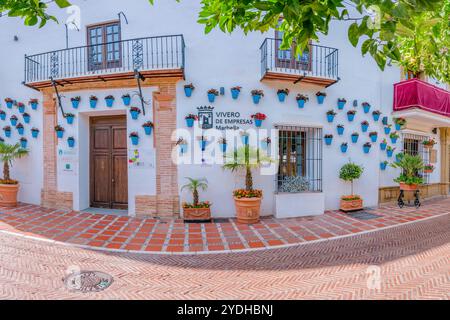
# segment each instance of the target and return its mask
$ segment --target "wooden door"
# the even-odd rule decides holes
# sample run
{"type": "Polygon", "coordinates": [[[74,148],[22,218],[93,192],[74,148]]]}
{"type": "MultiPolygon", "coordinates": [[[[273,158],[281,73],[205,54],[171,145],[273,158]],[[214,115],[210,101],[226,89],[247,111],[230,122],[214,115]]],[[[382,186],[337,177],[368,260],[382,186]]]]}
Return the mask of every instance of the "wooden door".
{"type": "Polygon", "coordinates": [[[91,118],[91,136],[90,140],[91,149],[90,165],[91,171],[90,175],[91,197],[91,206],[100,208],[123,209],[128,209],[128,168],[127,145],[127,139],[126,116],[116,116],[114,117],[99,117],[91,118]]]}

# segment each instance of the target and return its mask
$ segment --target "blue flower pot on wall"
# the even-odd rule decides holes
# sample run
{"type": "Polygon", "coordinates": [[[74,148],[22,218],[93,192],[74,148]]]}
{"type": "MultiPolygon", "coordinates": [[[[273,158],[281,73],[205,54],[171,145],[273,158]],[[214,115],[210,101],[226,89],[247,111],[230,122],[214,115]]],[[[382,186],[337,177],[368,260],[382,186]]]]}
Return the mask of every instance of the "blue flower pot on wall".
{"type": "Polygon", "coordinates": [[[237,100],[239,96],[240,92],[239,90],[235,89],[231,89],[231,91],[232,99],[237,100]]]}
{"type": "Polygon", "coordinates": [[[261,99],[261,95],[253,95],[252,97],[254,104],[259,104],[261,99]]]}
{"type": "Polygon", "coordinates": [[[317,100],[319,105],[320,105],[324,104],[325,98],[325,96],[321,95],[319,96],[317,96],[317,100]]]}
{"type": "Polygon", "coordinates": [[[34,131],[31,131],[33,139],[34,138],[38,138],[39,134],[39,131],[37,131],[33,130],[34,131]]]}
{"type": "Polygon", "coordinates": [[[131,116],[133,120],[138,120],[139,116],[139,112],[137,111],[130,111],[131,116]]]}
{"type": "Polygon", "coordinates": [[[227,144],[220,144],[220,150],[223,152],[221,153],[226,153],[227,151],[227,144]]]}
{"type": "Polygon", "coordinates": [[[186,119],[186,124],[188,128],[192,128],[194,126],[194,122],[195,120],[191,118],[187,118],[189,119],[186,119]]]}
{"type": "Polygon", "coordinates": [[[62,139],[64,135],[64,131],[59,131],[55,132],[57,133],[57,138],[62,139]]]}
{"type": "Polygon", "coordinates": [[[343,127],[337,127],[337,131],[339,135],[343,135],[345,130],[345,128],[343,127]]]}
{"type": "Polygon", "coordinates": [[[241,140],[243,144],[244,145],[248,145],[249,143],[249,136],[241,136],[241,140]]]}
{"type": "Polygon", "coordinates": [[[136,146],[139,145],[139,137],[133,136],[130,138],[132,142],[132,145],[136,146]]]}
{"type": "Polygon", "coordinates": [[[28,141],[26,140],[20,140],[21,147],[22,149],[26,149],[28,144],[28,141]]]}
{"type": "Polygon", "coordinates": [[[123,104],[126,106],[130,106],[131,104],[131,97],[127,96],[123,97],[122,98],[123,104]]]}
{"type": "Polygon", "coordinates": [[[347,153],[348,149],[348,145],[341,145],[341,152],[343,153],[347,153]]]}
{"type": "Polygon", "coordinates": [[[335,117],[335,115],[328,114],[327,116],[327,120],[330,124],[331,123],[334,121],[335,117]]]}
{"type": "Polygon", "coordinates": [[[363,146],[363,150],[365,154],[366,154],[370,153],[371,147],[365,146],[363,146]]]}
{"type": "Polygon", "coordinates": [[[193,89],[190,87],[184,87],[184,90],[186,97],[191,97],[193,92],[193,89]]]}
{"type": "Polygon", "coordinates": [[[79,107],[80,101],[78,100],[71,100],[72,104],[72,106],[74,109],[78,109],[79,107]]]}
{"type": "Polygon", "coordinates": [[[95,109],[97,105],[98,101],[99,100],[96,100],[90,99],[90,108],[95,109]]]}
{"type": "Polygon", "coordinates": [[[363,124],[361,125],[362,131],[363,133],[364,131],[364,133],[368,131],[369,127],[369,125],[367,124],[363,124]]]}
{"type": "Polygon", "coordinates": [[[11,134],[11,130],[6,130],[8,131],[3,131],[5,132],[5,136],[9,138],[10,138],[12,133],[11,134]]]}
{"type": "Polygon", "coordinates": [[[149,136],[152,134],[153,128],[154,127],[147,126],[145,127],[144,128],[145,134],[149,136]]]}
{"type": "Polygon", "coordinates": [[[31,120],[31,117],[29,115],[25,115],[24,117],[23,115],[24,122],[27,124],[29,124],[31,120]]]}
{"type": "Polygon", "coordinates": [[[338,108],[339,110],[343,110],[345,108],[346,102],[342,101],[338,101],[338,108]]]}
{"type": "Polygon", "coordinates": [[[10,119],[10,121],[12,126],[16,126],[18,121],[17,119],[10,119]]]}
{"type": "Polygon", "coordinates": [[[20,128],[17,128],[19,135],[22,135],[20,136],[24,135],[24,128],[22,127],[18,127],[20,128]]]}
{"type": "Polygon", "coordinates": [[[394,153],[394,150],[387,150],[387,156],[388,158],[392,158],[394,153]]]}
{"type": "Polygon", "coordinates": [[[378,135],[371,135],[370,138],[372,143],[376,143],[378,140],[378,135]]]}
{"type": "Polygon", "coordinates": [[[4,121],[5,119],[6,121],[6,113],[2,113],[1,115],[0,113],[0,119],[4,121]]]}
{"type": "Polygon", "coordinates": [[[375,122],[378,122],[381,116],[380,114],[373,114],[373,118],[375,122]]]}
{"type": "Polygon", "coordinates": [[[327,137],[325,139],[324,137],[325,143],[328,147],[329,146],[332,144],[333,140],[333,138],[327,137]]]}
{"type": "Polygon", "coordinates": [[[18,107],[19,113],[21,113],[21,114],[25,113],[25,107],[23,104],[22,106],[18,107]]]}
{"type": "Polygon", "coordinates": [[[391,137],[391,140],[392,144],[396,144],[398,140],[398,138],[395,138],[391,137]]]}
{"type": "Polygon", "coordinates": [[[358,143],[359,137],[359,135],[353,135],[351,136],[352,142],[353,143],[358,143]]]}
{"type": "Polygon", "coordinates": [[[391,133],[392,129],[389,127],[385,127],[384,130],[385,134],[388,135],[391,133]]]}
{"type": "Polygon", "coordinates": [[[305,107],[306,101],[302,99],[301,100],[297,100],[298,106],[301,110],[302,109],[305,107]]]}
{"type": "Polygon", "coordinates": [[[106,98],[108,99],[105,99],[107,107],[111,108],[112,107],[113,107],[115,99],[110,98],[106,98]]]}
{"type": "Polygon", "coordinates": [[[67,122],[70,126],[71,125],[74,123],[74,117],[72,116],[67,116],[69,117],[66,117],[67,122]]]}
{"type": "Polygon", "coordinates": [[[281,103],[285,102],[287,95],[286,93],[282,92],[277,94],[278,96],[279,102],[283,102],[281,103]]]}
{"type": "Polygon", "coordinates": [[[216,98],[216,95],[212,93],[208,93],[208,100],[210,103],[214,103],[216,98]]]}
{"type": "Polygon", "coordinates": [[[37,110],[38,106],[38,102],[31,102],[30,105],[32,109],[33,110],[37,110]]]}
{"type": "Polygon", "coordinates": [[[68,139],[68,144],[69,148],[74,148],[75,144],[75,140],[73,139],[68,139]]]}
{"type": "Polygon", "coordinates": [[[256,119],[255,120],[255,126],[258,128],[262,127],[263,121],[264,120],[256,119]]]}
{"type": "Polygon", "coordinates": [[[382,121],[383,125],[388,125],[388,117],[383,117],[382,121]]]}
{"type": "Polygon", "coordinates": [[[370,112],[371,108],[371,106],[369,105],[364,105],[363,107],[364,113],[368,114],[370,112]]]}
{"type": "Polygon", "coordinates": [[[355,118],[355,114],[347,114],[348,120],[349,122],[353,122],[355,118]]]}
{"type": "Polygon", "coordinates": [[[6,102],[6,105],[8,109],[12,109],[13,108],[13,104],[15,104],[11,101],[7,101],[9,102],[6,102]]]}
{"type": "Polygon", "coordinates": [[[387,149],[387,143],[383,142],[380,144],[380,147],[383,152],[384,151],[387,149]]]}
{"type": "Polygon", "coordinates": [[[383,172],[384,171],[388,168],[387,167],[388,164],[384,162],[382,163],[380,163],[380,168],[383,172]]]}
{"type": "Polygon", "coordinates": [[[395,124],[395,127],[397,131],[398,131],[402,130],[402,126],[399,124],[395,124]]]}

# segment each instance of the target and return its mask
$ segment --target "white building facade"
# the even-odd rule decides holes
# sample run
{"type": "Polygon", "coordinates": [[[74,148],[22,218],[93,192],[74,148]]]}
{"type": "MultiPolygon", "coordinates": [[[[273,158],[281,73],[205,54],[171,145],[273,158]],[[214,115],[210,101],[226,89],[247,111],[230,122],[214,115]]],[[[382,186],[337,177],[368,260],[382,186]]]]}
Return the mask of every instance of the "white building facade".
{"type": "Polygon", "coordinates": [[[330,33],[301,57],[296,57],[293,51],[280,50],[277,32],[243,34],[240,30],[228,36],[217,29],[207,35],[197,21],[200,1],[158,1],[151,7],[146,0],[127,2],[116,0],[76,1],[68,12],[54,10],[60,24],[49,23],[42,29],[23,26],[22,20],[0,17],[1,108],[5,113],[5,120],[0,120],[2,128],[11,126],[10,138],[1,130],[0,135],[7,143],[17,143],[24,137],[31,155],[16,162],[12,172],[21,185],[19,201],[51,207],[84,210],[91,207],[127,209],[130,215],[167,216],[182,216],[181,203],[191,200],[190,194],[180,191],[186,177],[207,178],[210,187],[200,197],[213,203],[213,217],[234,217],[233,190],[243,187],[244,175],[224,171],[220,162],[223,158],[218,141],[213,138],[219,133],[229,137],[235,133],[240,144],[239,131],[256,130],[252,115],[262,113],[267,116],[257,138],[251,139],[255,144],[268,135],[272,138],[269,154],[280,162],[275,171],[255,171],[254,186],[264,192],[262,215],[285,217],[314,215],[338,208],[341,196],[351,193],[349,185],[339,179],[339,169],[350,161],[362,165],[365,171],[361,179],[355,182],[355,193],[361,195],[368,207],[397,199],[399,186],[393,181],[400,172],[388,166],[385,171],[379,166],[385,161],[393,162],[397,153],[408,152],[420,154],[426,162],[435,165],[435,171],[425,175],[424,196],[446,195],[448,191],[448,148],[450,120],[448,116],[416,108],[394,112],[394,85],[405,79],[401,70],[393,65],[381,72],[371,57],[362,57],[359,49],[353,48],[347,39],[347,23],[332,22],[330,33]],[[394,117],[405,117],[409,123],[399,132],[400,138],[394,144],[382,123],[384,117],[392,126],[394,117]],[[189,114],[199,115],[202,121],[190,129],[184,119],[189,114]],[[180,147],[175,144],[181,136],[188,142],[187,154],[180,155],[180,147]],[[263,90],[265,95],[257,105],[252,99],[251,90],[263,90]],[[392,158],[379,145],[384,139],[395,149],[392,158]],[[433,150],[424,150],[422,141],[435,138],[437,144],[433,150]],[[308,95],[310,100],[301,109],[296,99],[297,94],[308,95]],[[287,87],[290,92],[285,101],[281,103],[276,92],[287,87]],[[24,135],[20,134],[11,120],[14,115],[24,126],[24,135]],[[210,141],[203,152],[196,137],[204,135],[210,141]],[[209,102],[207,92],[210,88],[220,91],[214,102],[209,102]],[[28,124],[18,107],[20,102],[26,104],[25,111],[31,118],[28,124]],[[142,126],[148,120],[155,124],[149,136],[142,126]],[[191,83],[196,87],[191,96],[186,96],[184,86],[191,83]],[[231,87],[242,87],[238,99],[232,98],[231,87]],[[316,92],[326,92],[324,104],[318,104],[316,92]],[[131,116],[130,107],[139,108],[141,112],[136,120],[131,116]],[[59,139],[55,131],[57,124],[64,128],[64,136],[59,139]],[[139,145],[133,145],[130,135],[135,132],[139,135],[139,145]],[[337,112],[333,122],[329,122],[326,113],[330,110],[337,112]],[[348,110],[357,110],[354,121],[348,121],[348,110]],[[39,99],[36,111],[27,103],[31,99],[39,99]],[[348,101],[341,111],[338,107],[339,97],[348,101]],[[378,132],[377,142],[371,142],[370,132],[378,132]],[[323,137],[332,134],[334,139],[328,146],[323,137]],[[130,93],[131,102],[128,106],[121,98],[130,93]],[[99,99],[94,109],[90,102],[91,95],[99,99]],[[373,143],[369,153],[364,152],[364,143],[373,143]],[[363,102],[371,104],[370,112],[364,113],[363,102]],[[104,98],[109,96],[116,98],[111,107],[104,98]],[[80,96],[79,107],[75,108],[71,100],[80,96]],[[371,113],[381,111],[381,117],[377,122],[371,113]],[[365,133],[361,124],[366,121],[370,124],[365,133]],[[32,128],[40,129],[37,137],[32,136],[32,128]],[[360,134],[357,142],[352,141],[352,133],[360,134]],[[10,109],[4,100],[8,98],[14,102],[10,109]],[[345,154],[341,148],[342,143],[349,143],[345,154]],[[75,142],[73,147],[66,141],[70,136],[75,142]],[[337,127],[345,126],[341,136],[337,127]]]}

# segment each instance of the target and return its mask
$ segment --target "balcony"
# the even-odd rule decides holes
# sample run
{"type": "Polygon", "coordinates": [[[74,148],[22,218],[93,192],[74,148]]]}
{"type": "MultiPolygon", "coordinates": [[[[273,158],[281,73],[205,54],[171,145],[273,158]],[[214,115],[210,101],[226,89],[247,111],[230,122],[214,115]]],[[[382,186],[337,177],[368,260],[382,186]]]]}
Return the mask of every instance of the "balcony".
{"type": "Polygon", "coordinates": [[[402,117],[423,125],[425,124],[436,127],[450,127],[450,92],[418,79],[415,79],[401,82],[394,85],[394,117],[402,117]]]}
{"type": "Polygon", "coordinates": [[[338,49],[310,44],[309,49],[299,56],[295,53],[295,47],[288,50],[280,50],[282,39],[266,38],[261,47],[261,62],[262,80],[276,80],[287,81],[295,83],[299,82],[312,84],[324,87],[328,87],[339,81],[338,70],[338,60],[339,54],[338,49]]]}
{"type": "Polygon", "coordinates": [[[131,79],[135,77],[135,70],[138,70],[145,78],[160,77],[169,77],[184,78],[185,56],[185,45],[183,35],[169,35],[134,39],[66,49],[33,55],[25,56],[25,85],[38,90],[52,85],[52,79],[61,85],[79,83],[131,79]]]}

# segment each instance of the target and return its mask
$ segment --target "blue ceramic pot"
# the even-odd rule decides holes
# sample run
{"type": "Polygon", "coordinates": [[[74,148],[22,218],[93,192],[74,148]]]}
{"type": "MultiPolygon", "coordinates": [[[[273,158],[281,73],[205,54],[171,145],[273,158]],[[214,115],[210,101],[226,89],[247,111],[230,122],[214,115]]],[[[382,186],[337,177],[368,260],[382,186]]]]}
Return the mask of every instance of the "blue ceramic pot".
{"type": "Polygon", "coordinates": [[[324,141],[325,139],[325,143],[328,147],[329,146],[332,144],[333,138],[325,138],[324,141]]]}
{"type": "Polygon", "coordinates": [[[385,127],[384,130],[385,134],[388,135],[391,133],[392,129],[389,127],[385,127]]]}
{"type": "Polygon", "coordinates": [[[95,109],[97,105],[98,101],[99,100],[90,100],[90,107],[93,109],[95,109]]]}
{"type": "Polygon", "coordinates": [[[139,145],[139,137],[133,136],[132,138],[131,136],[132,145],[136,146],[139,145]]]}
{"type": "Polygon", "coordinates": [[[345,128],[343,127],[339,127],[338,126],[337,131],[339,135],[343,135],[345,130],[345,128]]]}
{"type": "Polygon", "coordinates": [[[2,113],[1,115],[0,113],[0,119],[4,121],[5,119],[6,121],[6,113],[2,113]]]}
{"type": "Polygon", "coordinates": [[[239,96],[240,92],[239,90],[235,89],[231,89],[232,99],[237,100],[239,96]]]}
{"type": "Polygon", "coordinates": [[[244,145],[248,145],[249,143],[249,136],[241,136],[241,140],[244,145]]]}
{"type": "Polygon", "coordinates": [[[38,106],[38,103],[37,102],[33,102],[31,103],[30,103],[32,110],[37,110],[38,106]]]}
{"type": "Polygon", "coordinates": [[[402,128],[403,127],[399,124],[395,124],[395,127],[397,131],[400,131],[402,128]]]}
{"type": "Polygon", "coordinates": [[[255,121],[255,125],[258,129],[259,128],[262,126],[263,120],[257,119],[255,121]]]}
{"type": "Polygon", "coordinates": [[[328,114],[327,116],[327,120],[330,124],[331,123],[334,121],[335,116],[333,115],[328,114]]]}
{"type": "Polygon", "coordinates": [[[380,118],[380,114],[373,114],[373,118],[375,122],[378,122],[380,118]]]}
{"type": "Polygon", "coordinates": [[[384,171],[387,169],[387,163],[382,163],[380,164],[380,168],[383,172],[384,171]]]}
{"type": "Polygon", "coordinates": [[[125,96],[127,97],[122,97],[123,102],[125,106],[130,106],[131,104],[131,97],[129,97],[125,96]]]}
{"type": "Polygon", "coordinates": [[[398,140],[398,138],[391,138],[391,140],[392,144],[396,144],[398,140]]]}
{"type": "Polygon", "coordinates": [[[317,96],[317,100],[319,105],[322,105],[323,104],[325,100],[325,96],[320,95],[322,96],[317,96]]]}
{"type": "Polygon", "coordinates": [[[343,110],[345,107],[346,103],[342,101],[338,101],[338,108],[339,110],[343,110]]]}
{"type": "Polygon", "coordinates": [[[254,104],[259,104],[261,99],[261,95],[253,95],[252,97],[254,104]]]}
{"type": "Polygon", "coordinates": [[[209,142],[201,140],[199,141],[200,149],[203,151],[205,151],[207,146],[207,143],[209,142]]]}
{"type": "Polygon", "coordinates": [[[71,103],[72,101],[72,106],[74,109],[78,109],[80,102],[79,100],[72,100],[71,103]]]}
{"type": "Polygon", "coordinates": [[[226,153],[227,151],[227,144],[220,144],[220,150],[223,152],[221,153],[226,153]]]}
{"type": "Polygon", "coordinates": [[[13,107],[13,102],[11,101],[7,102],[6,103],[8,109],[12,109],[13,107]]]}
{"type": "Polygon", "coordinates": [[[112,108],[110,107],[114,107],[113,106],[115,99],[109,98],[107,99],[105,99],[107,107],[112,108]]]}
{"type": "Polygon", "coordinates": [[[371,107],[369,104],[368,106],[364,106],[363,109],[365,114],[366,112],[366,114],[370,112],[371,108],[371,107]]]}
{"type": "Polygon", "coordinates": [[[371,140],[372,143],[376,143],[378,140],[378,135],[372,135],[370,136],[371,140]]]}
{"type": "Polygon", "coordinates": [[[361,128],[362,128],[362,132],[364,132],[364,133],[368,131],[369,127],[369,125],[362,125],[361,128]]]}
{"type": "Polygon", "coordinates": [[[383,117],[382,121],[383,125],[388,125],[388,117],[383,117]]]}
{"type": "Polygon", "coordinates": [[[154,127],[145,126],[147,127],[144,127],[145,134],[149,136],[152,134],[153,128],[154,127]]]}
{"type": "Polygon", "coordinates": [[[348,149],[348,145],[341,145],[341,152],[343,153],[347,153],[348,149]]]}
{"type": "Polygon", "coordinates": [[[193,89],[190,87],[184,87],[184,90],[186,97],[191,97],[193,92],[193,89]]]}
{"type": "Polygon", "coordinates": [[[68,139],[68,144],[69,148],[74,148],[75,144],[75,140],[73,139],[68,139]]]}
{"type": "Polygon", "coordinates": [[[68,124],[71,125],[74,123],[74,117],[70,116],[66,118],[68,124]]]}
{"type": "Polygon", "coordinates": [[[355,114],[347,114],[348,120],[349,122],[353,122],[355,118],[355,114]]]}
{"type": "Polygon", "coordinates": [[[357,143],[359,139],[359,134],[358,136],[356,135],[352,135],[351,138],[353,143],[357,143]]]}
{"type": "Polygon", "coordinates": [[[387,156],[388,158],[392,158],[393,156],[394,150],[387,150],[387,156]]]}
{"type": "Polygon", "coordinates": [[[38,138],[39,132],[40,131],[33,131],[31,132],[32,134],[33,139],[34,138],[38,138]]]}
{"type": "Polygon", "coordinates": [[[20,127],[22,128],[17,128],[19,135],[24,135],[24,128],[20,127]]]}
{"type": "Polygon", "coordinates": [[[64,131],[59,131],[55,132],[57,133],[57,138],[62,139],[64,135],[64,131]]]}
{"type": "Polygon", "coordinates": [[[387,144],[385,143],[381,143],[380,146],[381,150],[384,151],[387,149],[387,144]]]}
{"type": "Polygon", "coordinates": [[[365,154],[366,154],[370,153],[371,147],[365,146],[363,148],[365,154]]]}
{"type": "Polygon", "coordinates": [[[297,100],[298,106],[301,110],[302,109],[305,107],[306,101],[302,99],[303,100],[297,100]]]}
{"type": "Polygon", "coordinates": [[[24,116],[23,118],[25,123],[28,124],[30,123],[31,117],[29,116],[24,116]]]}
{"type": "Polygon", "coordinates": [[[135,111],[130,111],[131,116],[133,120],[138,120],[139,116],[139,112],[135,111]]]}
{"type": "Polygon", "coordinates": [[[16,126],[18,121],[19,120],[11,119],[10,120],[12,126],[16,126]]]}
{"type": "Polygon", "coordinates": [[[194,126],[194,122],[195,120],[191,118],[187,118],[189,119],[186,119],[186,123],[188,128],[192,128],[194,126]]]}
{"type": "Polygon", "coordinates": [[[28,141],[24,140],[22,140],[20,141],[21,147],[22,149],[26,149],[27,147],[28,141]]]}
{"type": "Polygon", "coordinates": [[[18,108],[20,114],[21,112],[21,114],[25,113],[25,106],[22,106],[18,108]]]}
{"type": "Polygon", "coordinates": [[[3,131],[5,132],[5,136],[9,138],[11,137],[11,130],[6,130],[8,131],[3,131]]]}
{"type": "Polygon", "coordinates": [[[210,103],[214,103],[216,96],[215,94],[209,93],[208,94],[208,100],[210,103]]]}
{"type": "Polygon", "coordinates": [[[286,93],[278,93],[278,97],[279,101],[283,103],[284,102],[285,102],[287,95],[286,93]]]}

